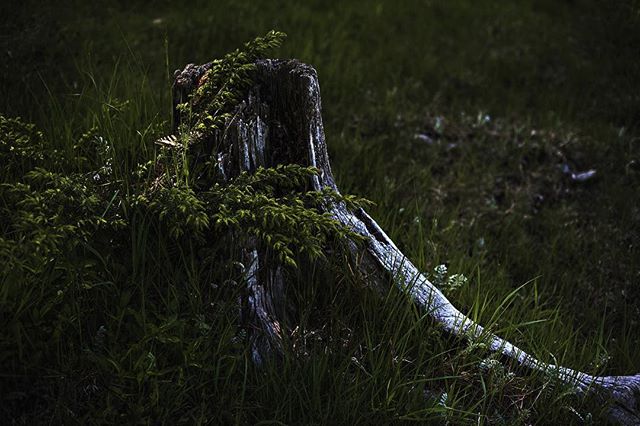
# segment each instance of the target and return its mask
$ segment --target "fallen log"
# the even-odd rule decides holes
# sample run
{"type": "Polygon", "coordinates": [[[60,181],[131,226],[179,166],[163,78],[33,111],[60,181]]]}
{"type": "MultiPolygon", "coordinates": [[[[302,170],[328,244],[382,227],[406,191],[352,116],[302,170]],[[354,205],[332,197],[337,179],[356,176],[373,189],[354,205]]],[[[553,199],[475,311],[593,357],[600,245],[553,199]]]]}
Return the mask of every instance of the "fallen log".
{"type": "MultiPolygon", "coordinates": [[[[339,193],[332,173],[327,152],[321,114],[320,88],[316,71],[310,66],[294,60],[261,60],[256,63],[253,85],[232,116],[227,119],[223,131],[216,132],[213,136],[217,159],[214,171],[221,180],[228,180],[244,172],[254,172],[260,167],[273,167],[283,164],[296,164],[316,167],[320,173],[312,178],[311,188],[317,192],[327,187],[339,193]]],[[[339,202],[329,203],[326,210],[338,221],[366,239],[364,247],[348,240],[347,245],[361,272],[377,286],[390,276],[398,288],[410,295],[414,303],[452,335],[471,341],[483,341],[492,351],[516,362],[524,369],[547,372],[582,395],[593,395],[611,404],[609,414],[611,420],[623,425],[640,425],[640,375],[622,376],[594,376],[562,366],[544,363],[509,342],[486,330],[458,310],[401,251],[363,208],[352,209],[339,202]]],[[[244,248],[246,294],[244,317],[248,324],[254,363],[261,364],[265,358],[282,351],[282,337],[291,330],[284,330],[285,282],[278,263],[269,258],[268,252],[253,241],[244,248]]],[[[174,90],[174,130],[179,133],[182,117],[176,106],[188,99],[211,64],[197,66],[191,64],[175,75],[174,90]]],[[[165,138],[164,144],[177,140],[165,138]]]]}

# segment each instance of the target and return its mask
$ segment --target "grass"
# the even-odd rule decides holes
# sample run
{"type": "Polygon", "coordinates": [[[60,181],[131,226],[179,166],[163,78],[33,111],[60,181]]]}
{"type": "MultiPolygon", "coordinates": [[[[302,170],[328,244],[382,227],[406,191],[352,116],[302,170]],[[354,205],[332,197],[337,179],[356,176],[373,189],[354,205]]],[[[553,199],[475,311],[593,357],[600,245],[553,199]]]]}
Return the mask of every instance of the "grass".
{"type": "MultiPolygon", "coordinates": [[[[323,114],[332,163],[341,189],[375,201],[370,213],[420,268],[428,272],[441,263],[469,278],[468,284],[449,293],[455,305],[483,324],[542,359],[594,373],[621,374],[638,372],[639,265],[638,126],[640,119],[638,2],[573,1],[411,2],[306,2],[295,7],[275,2],[191,2],[187,9],[165,1],[122,8],[103,3],[73,2],[55,6],[26,2],[2,5],[2,114],[33,121],[71,166],[48,160],[48,168],[79,171],[82,153],[75,149],[84,134],[107,142],[90,163],[99,168],[110,158],[117,187],[103,186],[104,218],[116,211],[108,202],[136,189],[130,172],[158,155],[151,141],[169,131],[171,72],[189,62],[206,62],[275,27],[290,34],[278,57],[297,57],[318,69],[323,96],[323,114]],[[560,170],[565,163],[575,170],[597,169],[596,179],[578,184],[560,170]]],[[[90,238],[84,247],[62,253],[35,273],[21,275],[6,264],[0,277],[2,414],[14,423],[361,424],[406,422],[508,424],[602,423],[602,407],[574,397],[548,377],[511,375],[519,370],[496,366],[482,345],[468,347],[443,335],[399,293],[374,293],[350,273],[341,258],[304,267],[291,273],[297,328],[282,364],[259,369],[251,364],[244,333],[237,326],[242,273],[230,260],[238,258],[237,248],[225,241],[199,242],[169,237],[156,217],[125,211],[128,227],[90,238]]]]}

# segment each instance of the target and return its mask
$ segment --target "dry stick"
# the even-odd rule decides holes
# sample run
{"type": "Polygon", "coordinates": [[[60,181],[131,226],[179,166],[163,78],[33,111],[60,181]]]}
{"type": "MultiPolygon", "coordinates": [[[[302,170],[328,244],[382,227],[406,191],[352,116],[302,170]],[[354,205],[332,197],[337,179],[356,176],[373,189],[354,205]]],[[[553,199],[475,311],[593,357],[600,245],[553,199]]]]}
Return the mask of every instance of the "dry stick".
{"type": "MultiPolygon", "coordinates": [[[[235,137],[226,138],[218,154],[220,174],[225,178],[235,176],[243,171],[254,171],[258,166],[272,167],[279,164],[295,163],[317,167],[321,173],[312,179],[313,190],[320,190],[326,186],[338,192],[331,170],[326,147],[321,114],[320,90],[316,71],[310,66],[294,61],[265,60],[257,62],[257,83],[245,102],[242,113],[231,125],[236,127],[235,137]],[[283,149],[283,140],[279,140],[273,127],[282,125],[281,119],[288,127],[289,134],[285,141],[287,149],[283,149]]],[[[336,220],[367,239],[364,255],[355,243],[348,241],[347,245],[362,272],[377,284],[385,274],[393,276],[397,286],[411,297],[413,301],[448,332],[459,337],[487,342],[490,350],[514,360],[524,368],[550,373],[582,395],[593,394],[612,402],[609,414],[610,419],[622,425],[640,425],[640,376],[594,376],[564,367],[542,362],[509,342],[484,329],[457,309],[413,264],[397,247],[375,221],[362,209],[352,211],[343,204],[333,204],[327,209],[336,220]]],[[[258,363],[270,352],[281,348],[281,329],[271,301],[284,297],[283,291],[266,279],[260,279],[260,268],[273,269],[269,264],[259,265],[260,252],[254,245],[245,249],[248,268],[246,275],[249,304],[253,323],[270,342],[260,342],[257,336],[252,339],[252,354],[258,363]]],[[[184,69],[193,73],[193,66],[184,69]]]]}

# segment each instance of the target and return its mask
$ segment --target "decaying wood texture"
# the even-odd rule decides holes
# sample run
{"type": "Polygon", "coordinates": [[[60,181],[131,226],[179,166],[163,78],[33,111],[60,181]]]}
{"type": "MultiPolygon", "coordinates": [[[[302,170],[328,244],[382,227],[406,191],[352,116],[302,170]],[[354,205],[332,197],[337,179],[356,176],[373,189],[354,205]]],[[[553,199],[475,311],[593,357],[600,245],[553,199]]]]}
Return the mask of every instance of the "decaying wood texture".
{"type": "MultiPolygon", "coordinates": [[[[321,114],[321,104],[319,84],[316,72],[311,66],[292,60],[258,60],[255,84],[233,118],[228,122],[224,134],[217,135],[218,158],[217,171],[222,179],[229,179],[244,171],[253,172],[256,168],[296,163],[305,166],[316,166],[320,171],[319,176],[313,179],[312,186],[315,191],[327,186],[338,192],[332,173],[326,147],[321,114]]],[[[358,268],[377,285],[390,275],[400,290],[408,292],[416,304],[451,334],[470,341],[483,341],[493,351],[515,361],[525,369],[543,371],[557,376],[559,380],[573,387],[580,394],[594,394],[612,403],[609,415],[612,420],[624,425],[640,425],[640,375],[597,377],[561,366],[544,363],[507,341],[485,330],[457,309],[415,266],[397,247],[376,222],[362,209],[352,211],[343,204],[335,203],[327,210],[339,221],[367,239],[364,249],[354,243],[348,245],[354,259],[359,259],[358,268]]],[[[267,252],[254,243],[244,248],[247,297],[245,303],[245,317],[250,325],[253,356],[255,362],[260,363],[268,356],[281,349],[281,336],[291,331],[283,329],[285,311],[282,307],[286,305],[283,276],[276,262],[269,261],[267,252]]],[[[174,89],[174,103],[183,101],[194,88],[199,77],[208,69],[208,65],[195,66],[191,64],[176,74],[174,89]]],[[[178,124],[179,114],[175,114],[174,130],[178,124]]]]}

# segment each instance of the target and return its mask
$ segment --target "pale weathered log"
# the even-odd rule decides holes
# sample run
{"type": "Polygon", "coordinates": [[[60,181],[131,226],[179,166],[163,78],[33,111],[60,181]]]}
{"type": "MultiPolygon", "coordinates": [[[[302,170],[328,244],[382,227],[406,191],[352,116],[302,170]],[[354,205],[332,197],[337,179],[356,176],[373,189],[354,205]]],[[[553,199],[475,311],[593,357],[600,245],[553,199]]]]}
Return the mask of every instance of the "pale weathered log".
{"type": "MultiPolygon", "coordinates": [[[[305,166],[316,166],[321,174],[313,179],[312,186],[315,191],[327,186],[338,192],[330,166],[326,147],[321,114],[320,90],[316,71],[310,66],[296,61],[265,60],[257,62],[255,85],[217,142],[218,156],[217,172],[224,181],[244,171],[254,171],[258,166],[271,167],[280,164],[296,163],[305,166]]],[[[592,394],[612,403],[609,413],[612,420],[624,425],[640,425],[640,375],[598,377],[560,366],[544,363],[503,339],[486,330],[459,311],[408,259],[370,216],[362,209],[352,211],[342,204],[334,204],[328,209],[336,219],[367,239],[365,248],[350,242],[349,248],[362,273],[377,285],[390,275],[400,290],[407,292],[418,306],[451,334],[469,340],[482,340],[493,351],[513,360],[526,369],[548,372],[583,395],[592,394]]],[[[283,279],[276,262],[269,262],[266,251],[253,244],[244,249],[250,327],[253,331],[252,343],[255,362],[259,363],[268,353],[279,350],[284,331],[282,318],[286,315],[286,309],[275,309],[274,300],[281,307],[286,304],[283,279]]],[[[208,66],[189,66],[176,75],[174,99],[184,100],[208,66]]]]}

